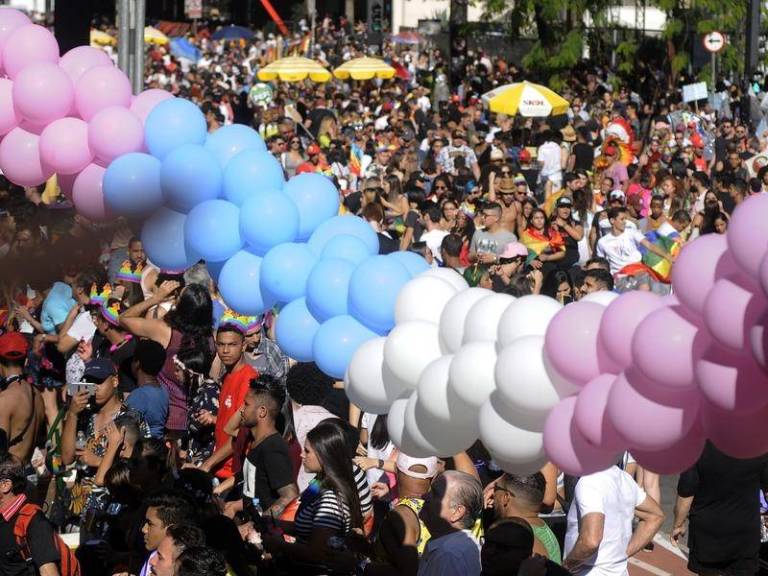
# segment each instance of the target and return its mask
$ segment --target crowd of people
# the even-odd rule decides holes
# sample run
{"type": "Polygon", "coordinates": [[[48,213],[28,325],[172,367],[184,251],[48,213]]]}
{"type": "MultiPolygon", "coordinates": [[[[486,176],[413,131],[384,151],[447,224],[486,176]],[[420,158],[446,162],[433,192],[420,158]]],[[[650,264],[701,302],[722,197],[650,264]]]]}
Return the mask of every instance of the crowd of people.
{"type": "MultiPolygon", "coordinates": [[[[273,338],[276,309],[256,318],[228,309],[203,261],[183,272],[157,269],[144,253],[136,222],[94,223],[75,213],[54,186],[22,189],[3,181],[0,187],[0,264],[3,268],[0,357],[0,573],[15,576],[28,573],[94,576],[223,576],[227,574],[359,574],[456,575],[625,574],[629,558],[650,546],[664,519],[658,475],[637,466],[627,454],[610,469],[580,478],[565,477],[551,464],[528,476],[502,472],[479,443],[461,454],[418,459],[400,451],[389,439],[386,415],[362,414],[346,397],[342,386],[313,365],[288,359],[273,338]]],[[[543,294],[567,305],[597,291],[669,290],[669,270],[681,246],[700,235],[725,233],[734,208],[748,196],[768,191],[768,147],[757,93],[739,98],[726,86],[714,106],[694,115],[673,91],[656,99],[652,72],[628,84],[587,62],[571,73],[566,116],[530,119],[490,113],[480,96],[489,89],[526,77],[516,65],[483,53],[468,54],[459,85],[449,90],[447,60],[437,49],[384,43],[383,54],[399,71],[391,81],[259,84],[254,74],[284,47],[281,39],[258,32],[254,41],[216,42],[205,31],[190,40],[202,51],[197,62],[181,61],[162,46],[149,49],[147,83],[194,100],[204,109],[211,130],[234,121],[256,127],[289,177],[305,172],[323,172],[338,185],[344,212],[362,216],[378,233],[381,253],[409,249],[432,265],[455,269],[471,284],[512,295],[543,294]]],[[[680,477],[672,538],[679,540],[690,514],[690,569],[700,574],[755,574],[760,540],[760,490],[768,489],[767,460],[736,461],[708,445],[698,465],[680,477]]],[[[323,19],[309,54],[330,67],[366,52],[365,30],[323,19]]]]}

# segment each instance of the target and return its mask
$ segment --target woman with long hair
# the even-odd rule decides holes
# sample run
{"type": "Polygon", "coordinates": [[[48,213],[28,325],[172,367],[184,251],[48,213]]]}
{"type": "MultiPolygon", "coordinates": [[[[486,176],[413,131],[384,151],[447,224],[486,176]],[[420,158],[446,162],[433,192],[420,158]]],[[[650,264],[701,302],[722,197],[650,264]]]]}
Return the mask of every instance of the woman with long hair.
{"type": "Polygon", "coordinates": [[[161,344],[166,350],[166,361],[157,379],[168,389],[170,403],[166,432],[167,436],[175,440],[185,435],[187,428],[188,402],[188,390],[176,375],[174,357],[182,350],[197,349],[213,354],[212,319],[213,315],[211,296],[206,288],[196,284],[190,285],[181,290],[172,309],[161,319],[143,317],[146,312],[179,290],[180,284],[174,281],[164,281],[152,297],[130,308],[120,315],[120,324],[136,336],[151,339],[161,344]]]}
{"type": "Polygon", "coordinates": [[[307,160],[300,137],[295,134],[289,138],[288,149],[283,156],[283,166],[288,178],[292,178],[296,173],[296,169],[307,160]]]}
{"type": "Polygon", "coordinates": [[[557,230],[551,227],[543,210],[537,207],[531,214],[527,226],[520,236],[520,241],[528,250],[528,256],[527,263],[535,269],[540,269],[545,276],[551,270],[555,268],[556,263],[565,258],[565,241],[562,234],[557,230]]]}
{"type": "Polygon", "coordinates": [[[302,457],[304,470],[317,475],[300,497],[300,502],[294,524],[295,543],[288,543],[280,536],[262,535],[264,546],[272,554],[284,554],[291,562],[320,567],[328,560],[332,550],[328,540],[347,536],[354,529],[362,529],[363,521],[359,497],[349,456],[348,440],[341,428],[327,421],[322,421],[307,434],[302,457]]]}

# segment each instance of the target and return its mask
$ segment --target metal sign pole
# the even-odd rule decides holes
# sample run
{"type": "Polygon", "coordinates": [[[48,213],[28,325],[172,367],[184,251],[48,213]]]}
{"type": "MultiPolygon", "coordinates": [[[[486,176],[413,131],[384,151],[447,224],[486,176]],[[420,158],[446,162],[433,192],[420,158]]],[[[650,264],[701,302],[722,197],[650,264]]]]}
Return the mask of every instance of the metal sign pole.
{"type": "Polygon", "coordinates": [[[144,36],[146,13],[146,0],[135,0],[135,18],[134,41],[133,50],[134,48],[133,74],[131,77],[134,94],[139,94],[144,88],[144,76],[145,72],[144,67],[145,54],[144,45],[144,36]]]}
{"type": "Polygon", "coordinates": [[[119,0],[117,13],[118,35],[118,67],[125,73],[130,76],[131,72],[129,67],[130,35],[130,6],[131,0],[119,0]]]}

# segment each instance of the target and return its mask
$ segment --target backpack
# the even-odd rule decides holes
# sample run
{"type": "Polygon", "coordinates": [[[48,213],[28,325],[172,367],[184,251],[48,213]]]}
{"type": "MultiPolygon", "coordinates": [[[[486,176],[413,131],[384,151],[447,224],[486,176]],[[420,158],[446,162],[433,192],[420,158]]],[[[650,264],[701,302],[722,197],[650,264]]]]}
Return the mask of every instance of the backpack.
{"type": "MultiPolygon", "coordinates": [[[[31,568],[32,566],[31,551],[26,537],[29,525],[34,517],[41,509],[36,505],[29,503],[25,503],[18,512],[15,519],[13,531],[15,540],[22,558],[31,568]]],[[[60,554],[59,572],[61,576],[80,576],[80,570],[79,563],[73,550],[71,550],[63,540],[58,533],[54,533],[54,542],[60,554]]]]}

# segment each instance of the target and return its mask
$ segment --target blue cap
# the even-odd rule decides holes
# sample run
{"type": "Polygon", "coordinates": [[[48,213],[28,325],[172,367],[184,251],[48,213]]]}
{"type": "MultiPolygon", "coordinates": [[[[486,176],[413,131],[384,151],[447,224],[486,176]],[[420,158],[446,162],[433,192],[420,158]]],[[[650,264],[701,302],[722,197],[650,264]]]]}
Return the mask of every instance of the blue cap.
{"type": "Polygon", "coordinates": [[[117,374],[117,371],[115,366],[111,360],[106,358],[99,358],[88,361],[85,365],[85,370],[83,376],[84,379],[88,378],[92,379],[91,381],[100,383],[104,381],[108,378],[117,374]]]}

